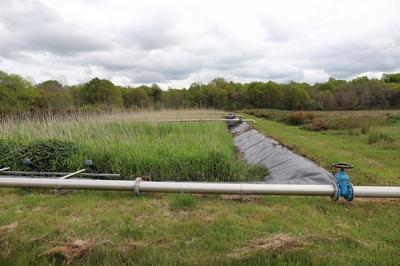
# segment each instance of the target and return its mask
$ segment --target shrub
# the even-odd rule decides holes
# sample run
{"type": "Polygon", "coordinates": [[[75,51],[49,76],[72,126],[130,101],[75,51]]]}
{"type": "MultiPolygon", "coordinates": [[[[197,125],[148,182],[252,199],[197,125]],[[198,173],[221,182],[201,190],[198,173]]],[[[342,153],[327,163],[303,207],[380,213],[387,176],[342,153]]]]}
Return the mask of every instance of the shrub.
{"type": "Polygon", "coordinates": [[[12,169],[28,170],[27,167],[22,165],[21,162],[24,158],[29,158],[33,164],[29,166],[30,169],[40,171],[64,171],[68,169],[69,159],[78,151],[78,147],[74,143],[56,140],[35,141],[35,142],[24,144],[12,141],[0,140],[0,150],[2,151],[2,155],[0,158],[0,166],[6,166],[14,168],[12,169]]]}
{"type": "Polygon", "coordinates": [[[400,122],[400,115],[389,115],[388,117],[387,115],[387,120],[392,123],[400,122]]]}
{"type": "Polygon", "coordinates": [[[331,129],[331,125],[329,121],[321,119],[314,119],[309,123],[305,125],[304,126],[305,129],[316,131],[322,131],[326,130],[331,129]]]}
{"type": "Polygon", "coordinates": [[[346,132],[347,135],[355,136],[359,136],[361,134],[360,130],[356,129],[355,129],[351,128],[353,129],[347,129],[346,132]]]}
{"type": "Polygon", "coordinates": [[[362,124],[361,130],[361,134],[365,134],[369,133],[370,129],[370,125],[366,124],[364,124],[363,126],[362,124]]]}
{"type": "Polygon", "coordinates": [[[291,113],[286,117],[285,122],[286,123],[290,125],[302,125],[310,122],[313,120],[314,116],[313,114],[301,111],[299,112],[295,112],[291,113]]]}

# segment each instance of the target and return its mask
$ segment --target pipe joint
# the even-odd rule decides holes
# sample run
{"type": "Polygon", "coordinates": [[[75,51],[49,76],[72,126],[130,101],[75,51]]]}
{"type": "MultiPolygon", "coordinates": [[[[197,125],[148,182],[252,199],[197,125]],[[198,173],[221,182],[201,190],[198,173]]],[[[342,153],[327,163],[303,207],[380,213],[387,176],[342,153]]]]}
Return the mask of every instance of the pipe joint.
{"type": "Polygon", "coordinates": [[[138,196],[140,195],[140,191],[139,189],[140,183],[142,180],[142,178],[141,177],[137,177],[135,180],[134,186],[133,189],[134,194],[138,196]]]}

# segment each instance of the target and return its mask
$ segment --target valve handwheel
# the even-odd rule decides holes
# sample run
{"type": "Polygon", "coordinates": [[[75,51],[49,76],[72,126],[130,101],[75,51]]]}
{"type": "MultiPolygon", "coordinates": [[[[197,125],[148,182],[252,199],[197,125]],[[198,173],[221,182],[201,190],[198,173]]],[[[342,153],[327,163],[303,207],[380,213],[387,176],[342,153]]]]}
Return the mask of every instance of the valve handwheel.
{"type": "Polygon", "coordinates": [[[345,163],[334,163],[333,162],[332,167],[340,169],[351,169],[355,167],[351,164],[345,163]]]}

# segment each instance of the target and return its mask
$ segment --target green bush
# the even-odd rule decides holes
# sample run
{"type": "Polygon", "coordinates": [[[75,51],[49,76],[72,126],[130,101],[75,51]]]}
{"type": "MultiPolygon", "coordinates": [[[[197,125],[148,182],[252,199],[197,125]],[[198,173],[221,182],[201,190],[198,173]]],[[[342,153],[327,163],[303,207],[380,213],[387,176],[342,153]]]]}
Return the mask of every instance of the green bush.
{"type": "Polygon", "coordinates": [[[0,140],[0,150],[2,151],[2,155],[0,158],[0,166],[7,166],[13,169],[25,170],[48,171],[66,171],[68,168],[70,158],[78,151],[78,147],[74,143],[65,141],[55,140],[36,141],[28,144],[19,143],[14,141],[0,140]],[[24,158],[29,158],[32,163],[29,167],[21,165],[24,158]]]}

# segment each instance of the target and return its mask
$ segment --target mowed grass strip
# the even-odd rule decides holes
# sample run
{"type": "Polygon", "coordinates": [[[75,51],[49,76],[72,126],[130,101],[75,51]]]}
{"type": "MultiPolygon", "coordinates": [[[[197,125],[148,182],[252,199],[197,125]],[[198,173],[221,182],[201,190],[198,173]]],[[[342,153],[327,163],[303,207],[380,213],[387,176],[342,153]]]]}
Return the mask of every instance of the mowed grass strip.
{"type": "MultiPolygon", "coordinates": [[[[261,171],[256,167],[250,167],[236,157],[231,135],[224,122],[150,122],[130,120],[128,115],[124,114],[119,118],[115,115],[110,117],[106,116],[94,116],[90,117],[80,116],[57,119],[44,119],[37,121],[17,121],[13,123],[7,123],[0,131],[0,139],[3,146],[8,148],[0,162],[14,169],[28,169],[21,167],[20,160],[29,154],[34,153],[33,170],[46,171],[72,171],[84,167],[83,162],[87,159],[93,160],[95,167],[94,172],[113,173],[120,173],[123,178],[130,179],[140,176],[149,180],[226,181],[259,180],[265,175],[267,171],[261,171]],[[55,140],[63,141],[76,147],[75,152],[63,160],[56,160],[58,155],[54,153],[54,158],[48,158],[43,150],[45,146],[50,146],[47,153],[51,153],[53,143],[49,145],[35,145],[42,151],[30,152],[17,152],[28,145],[34,145],[39,141],[55,140]],[[64,162],[56,166],[55,160],[64,162]]],[[[185,111],[176,111],[174,119],[181,113],[185,115],[185,111]]],[[[199,111],[199,117],[204,117],[203,112],[199,111]]],[[[192,110],[192,117],[197,113],[192,110]]],[[[218,113],[214,117],[220,117],[218,113]]]]}

